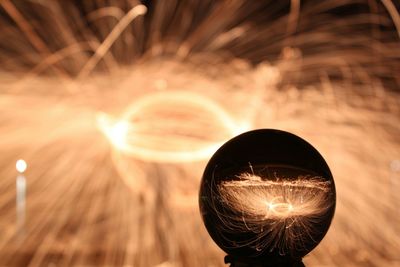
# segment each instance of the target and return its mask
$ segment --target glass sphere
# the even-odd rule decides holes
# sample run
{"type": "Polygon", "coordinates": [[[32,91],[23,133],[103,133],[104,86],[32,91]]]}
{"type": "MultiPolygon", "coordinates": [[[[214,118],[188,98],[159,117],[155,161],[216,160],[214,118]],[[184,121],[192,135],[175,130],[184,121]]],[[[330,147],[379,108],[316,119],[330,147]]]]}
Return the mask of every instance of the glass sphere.
{"type": "Polygon", "coordinates": [[[199,201],[200,209],[204,223],[210,235],[220,248],[233,257],[274,261],[300,259],[317,246],[327,232],[334,214],[336,199],[335,187],[332,175],[327,164],[315,148],[299,137],[287,132],[269,129],[262,129],[244,133],[232,139],[223,145],[212,157],[208,163],[204,172],[200,188],[199,201]]]}

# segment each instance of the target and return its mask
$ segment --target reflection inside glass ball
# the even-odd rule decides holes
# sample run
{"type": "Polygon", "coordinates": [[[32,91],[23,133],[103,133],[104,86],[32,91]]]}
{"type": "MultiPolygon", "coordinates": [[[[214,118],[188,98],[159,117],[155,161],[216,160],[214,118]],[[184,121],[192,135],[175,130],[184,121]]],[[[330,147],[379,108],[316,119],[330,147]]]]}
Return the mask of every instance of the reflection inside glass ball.
{"type": "Polygon", "coordinates": [[[277,250],[280,255],[284,255],[303,250],[305,245],[313,241],[314,236],[318,236],[318,224],[322,222],[332,205],[331,182],[311,172],[288,166],[253,166],[250,163],[248,171],[238,171],[236,175],[228,171],[220,181],[213,180],[216,190],[212,192],[212,205],[218,217],[222,224],[216,224],[220,231],[233,234],[238,233],[254,233],[249,239],[224,240],[233,247],[250,247],[260,252],[277,250]]]}

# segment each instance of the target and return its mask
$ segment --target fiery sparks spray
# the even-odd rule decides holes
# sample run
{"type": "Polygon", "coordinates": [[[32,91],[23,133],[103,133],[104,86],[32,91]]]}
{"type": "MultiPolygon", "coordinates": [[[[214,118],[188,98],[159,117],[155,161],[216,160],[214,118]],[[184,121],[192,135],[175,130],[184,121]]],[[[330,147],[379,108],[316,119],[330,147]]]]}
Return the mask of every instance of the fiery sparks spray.
{"type": "MultiPolygon", "coordinates": [[[[0,265],[9,266],[208,266],[222,266],[223,253],[214,245],[203,228],[197,209],[198,184],[205,162],[219,144],[243,131],[255,128],[277,128],[295,133],[310,141],[325,155],[335,176],[338,198],[335,220],[330,231],[318,248],[305,259],[306,266],[399,266],[400,232],[399,204],[400,173],[397,167],[400,156],[400,104],[398,95],[400,58],[398,4],[394,1],[210,1],[99,1],[1,0],[0,5],[0,189],[0,265]],[[22,157],[29,163],[23,240],[17,239],[15,199],[15,161],[22,157]]],[[[271,207],[285,213],[290,204],[271,207]]]]}
{"type": "Polygon", "coordinates": [[[222,213],[218,214],[223,222],[222,228],[227,228],[233,232],[245,232],[249,231],[257,234],[255,238],[239,242],[234,241],[235,246],[250,246],[261,252],[267,249],[273,250],[277,249],[281,255],[296,251],[300,247],[304,245],[304,240],[313,236],[315,230],[313,224],[321,223],[320,218],[324,216],[333,203],[330,198],[330,181],[325,181],[316,177],[300,176],[294,179],[276,178],[276,181],[265,180],[259,176],[248,173],[243,173],[236,177],[240,180],[225,181],[220,184],[218,194],[228,209],[233,210],[237,217],[231,215],[226,217],[222,213]]]}

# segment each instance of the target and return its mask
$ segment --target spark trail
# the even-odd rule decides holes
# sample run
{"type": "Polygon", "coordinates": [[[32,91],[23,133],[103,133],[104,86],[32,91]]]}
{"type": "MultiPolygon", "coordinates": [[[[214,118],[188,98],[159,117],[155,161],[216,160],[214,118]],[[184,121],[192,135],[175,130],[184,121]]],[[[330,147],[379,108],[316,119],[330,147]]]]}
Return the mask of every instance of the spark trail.
{"type": "MultiPolygon", "coordinates": [[[[304,260],[307,266],[342,266],[395,267],[399,266],[400,230],[399,204],[400,176],[396,163],[400,160],[400,107],[399,94],[400,44],[398,36],[398,6],[396,1],[237,1],[144,1],[146,8],[136,8],[143,1],[33,1],[2,0],[0,8],[0,266],[75,266],[222,266],[223,253],[213,244],[202,225],[197,208],[198,185],[204,167],[207,148],[229,138],[239,128],[276,128],[295,133],[310,141],[325,157],[335,177],[338,201],[334,223],[322,243],[304,260]],[[30,166],[26,173],[26,213],[23,239],[17,239],[15,199],[15,162],[22,157],[30,166]],[[176,100],[176,90],[199,97],[191,102],[176,100]],[[187,153],[198,162],[175,163],[187,153]],[[129,114],[130,109],[147,98],[148,103],[139,110],[129,114]],[[153,137],[142,144],[139,139],[148,134],[153,137]],[[163,151],[156,149],[164,137],[163,151]],[[111,136],[122,136],[127,137],[117,140],[111,136]],[[168,112],[179,116],[167,117],[168,112]],[[169,132],[165,137],[159,130],[169,132]]],[[[280,205],[281,213],[290,207],[280,205]]]]}
{"type": "Polygon", "coordinates": [[[294,179],[278,178],[274,180],[266,179],[250,173],[241,173],[233,180],[222,181],[218,187],[218,194],[221,198],[222,205],[236,215],[227,215],[219,211],[218,216],[224,224],[220,226],[224,231],[240,233],[251,232],[257,234],[250,239],[239,242],[232,242],[232,247],[250,246],[256,248],[260,253],[267,249],[280,251],[281,255],[292,254],[312,237],[321,220],[333,203],[330,197],[330,181],[326,181],[317,177],[300,176],[294,179]]]}

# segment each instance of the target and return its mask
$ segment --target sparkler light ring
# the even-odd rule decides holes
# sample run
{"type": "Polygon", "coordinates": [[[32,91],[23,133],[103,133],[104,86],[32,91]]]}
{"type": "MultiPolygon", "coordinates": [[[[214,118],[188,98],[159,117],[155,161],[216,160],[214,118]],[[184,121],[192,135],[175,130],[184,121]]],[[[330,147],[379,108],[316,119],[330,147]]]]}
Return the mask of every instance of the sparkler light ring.
{"type": "Polygon", "coordinates": [[[272,262],[277,263],[298,261],[316,247],[326,234],[330,225],[335,211],[336,193],[333,178],[328,165],[318,151],[307,142],[299,137],[290,133],[278,130],[266,129],[261,129],[244,133],[232,139],[223,145],[211,158],[205,169],[200,187],[199,204],[204,223],[210,235],[220,248],[229,254],[230,258],[235,258],[242,262],[272,262]]]}
{"type": "Polygon", "coordinates": [[[130,105],[120,119],[113,119],[107,114],[99,113],[97,118],[99,127],[108,138],[116,149],[122,153],[146,161],[154,162],[173,163],[192,162],[206,159],[216,151],[225,138],[229,138],[247,129],[247,125],[238,122],[220,105],[209,98],[197,93],[180,90],[170,90],[166,91],[156,92],[145,95],[130,105]]]}

